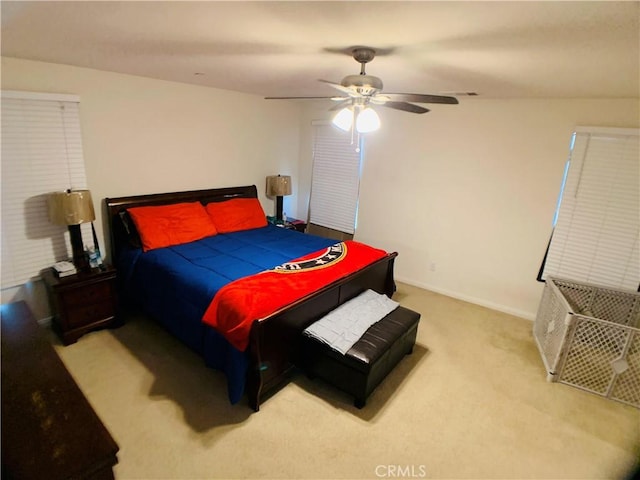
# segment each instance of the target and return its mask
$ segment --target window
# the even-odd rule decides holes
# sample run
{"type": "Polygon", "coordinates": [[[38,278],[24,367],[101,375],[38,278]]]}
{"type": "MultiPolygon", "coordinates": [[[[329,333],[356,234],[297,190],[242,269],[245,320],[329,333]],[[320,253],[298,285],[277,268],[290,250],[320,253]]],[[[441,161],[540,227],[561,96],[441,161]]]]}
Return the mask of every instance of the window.
{"type": "Polygon", "coordinates": [[[312,181],[310,198],[309,217],[310,223],[349,234],[353,234],[356,228],[358,199],[362,153],[362,140],[358,139],[358,143],[353,144],[350,135],[340,131],[331,125],[317,123],[314,127],[313,160],[312,181]]]}
{"type": "MultiPolygon", "coordinates": [[[[49,223],[47,209],[47,194],[54,191],[86,188],[86,182],[80,131],[79,110],[79,99],[75,96],[2,91],[1,158],[1,176],[2,185],[1,226],[2,230],[1,269],[2,288],[16,286],[38,277],[41,270],[60,260],[67,259],[71,250],[67,228],[49,223]]],[[[91,225],[85,224],[82,228],[85,244],[92,243],[91,225]]]]}
{"type": "Polygon", "coordinates": [[[586,127],[577,129],[572,140],[572,146],[556,214],[554,218],[555,225],[539,278],[544,281],[547,275],[611,287],[635,290],[640,286],[640,166],[639,131],[635,129],[619,129],[586,127]]]}

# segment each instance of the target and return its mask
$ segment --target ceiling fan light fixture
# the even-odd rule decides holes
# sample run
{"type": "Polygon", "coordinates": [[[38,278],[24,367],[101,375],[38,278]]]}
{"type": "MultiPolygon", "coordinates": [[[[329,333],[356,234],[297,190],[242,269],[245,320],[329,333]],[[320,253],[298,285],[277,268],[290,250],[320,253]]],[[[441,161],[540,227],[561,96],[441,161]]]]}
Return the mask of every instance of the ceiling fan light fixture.
{"type": "Polygon", "coordinates": [[[365,107],[358,115],[356,121],[356,130],[360,133],[367,133],[375,131],[379,129],[381,125],[380,119],[378,115],[373,108],[365,107]]]}
{"type": "MultiPolygon", "coordinates": [[[[336,111],[344,105],[350,103],[350,115],[347,109],[342,110],[334,117],[333,122],[336,127],[346,131],[351,130],[352,136],[354,132],[363,133],[375,131],[380,127],[380,120],[376,112],[369,110],[364,112],[370,104],[416,114],[423,114],[430,111],[416,103],[459,104],[458,99],[452,96],[406,93],[382,93],[383,84],[380,78],[367,74],[365,70],[365,65],[373,60],[376,54],[376,49],[361,46],[352,48],[351,52],[353,57],[361,65],[360,74],[345,76],[340,83],[320,79],[318,80],[342,92],[342,96],[320,97],[264,97],[268,99],[307,99],[328,98],[340,102],[329,110],[336,111]]],[[[476,94],[469,91],[468,95],[476,94]]],[[[387,49],[387,53],[393,50],[387,49]]]]}
{"type": "Polygon", "coordinates": [[[344,131],[350,131],[352,127],[353,123],[353,111],[351,107],[347,107],[340,110],[334,117],[332,121],[333,125],[334,125],[344,131]]]}

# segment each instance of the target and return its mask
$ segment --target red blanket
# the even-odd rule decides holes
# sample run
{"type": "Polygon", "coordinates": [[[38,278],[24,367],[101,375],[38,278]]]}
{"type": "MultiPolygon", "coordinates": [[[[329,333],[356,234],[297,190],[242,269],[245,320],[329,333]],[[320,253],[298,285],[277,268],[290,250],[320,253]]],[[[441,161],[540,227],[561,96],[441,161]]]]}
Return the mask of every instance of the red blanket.
{"type": "Polygon", "coordinates": [[[346,241],[317,252],[307,255],[264,272],[237,280],[226,285],[214,297],[203,317],[203,322],[215,328],[233,345],[243,352],[247,348],[252,321],[265,318],[282,308],[329,284],[362,268],[385,256],[386,252],[355,241],[346,241]]]}

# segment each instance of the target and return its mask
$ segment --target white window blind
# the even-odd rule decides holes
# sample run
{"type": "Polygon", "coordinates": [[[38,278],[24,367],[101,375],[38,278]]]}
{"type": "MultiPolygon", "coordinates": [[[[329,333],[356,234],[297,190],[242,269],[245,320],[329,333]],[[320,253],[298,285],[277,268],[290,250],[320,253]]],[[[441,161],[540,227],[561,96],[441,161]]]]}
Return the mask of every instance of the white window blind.
{"type": "Polygon", "coordinates": [[[342,132],[330,125],[319,124],[314,126],[314,141],[312,183],[310,199],[309,216],[310,223],[329,228],[350,234],[354,233],[356,224],[357,214],[361,159],[361,146],[351,143],[351,135],[342,132]]]}
{"type": "MultiPolygon", "coordinates": [[[[86,188],[85,171],[82,148],[79,115],[79,101],[76,96],[2,91],[1,150],[1,226],[2,230],[1,261],[2,288],[16,286],[38,277],[41,270],[52,265],[56,261],[69,259],[71,251],[68,228],[49,223],[47,207],[47,194],[54,191],[86,188]]],[[[83,224],[82,228],[84,244],[93,244],[90,224],[83,224]]]]}
{"type": "Polygon", "coordinates": [[[640,283],[640,166],[639,131],[635,129],[586,128],[576,129],[574,144],[557,218],[543,271],[543,280],[548,275],[612,287],[637,290],[640,283]]]}

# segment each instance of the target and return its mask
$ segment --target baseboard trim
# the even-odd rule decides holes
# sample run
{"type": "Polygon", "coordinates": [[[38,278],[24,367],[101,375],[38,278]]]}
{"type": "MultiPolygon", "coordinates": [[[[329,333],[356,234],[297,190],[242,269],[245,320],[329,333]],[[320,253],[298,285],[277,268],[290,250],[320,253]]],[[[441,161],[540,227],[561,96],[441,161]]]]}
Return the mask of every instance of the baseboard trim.
{"type": "Polygon", "coordinates": [[[447,296],[494,310],[522,318],[530,321],[534,321],[536,316],[536,312],[529,312],[509,307],[504,305],[491,302],[478,298],[462,294],[435,286],[402,277],[396,276],[395,279],[400,282],[447,296]]]}

